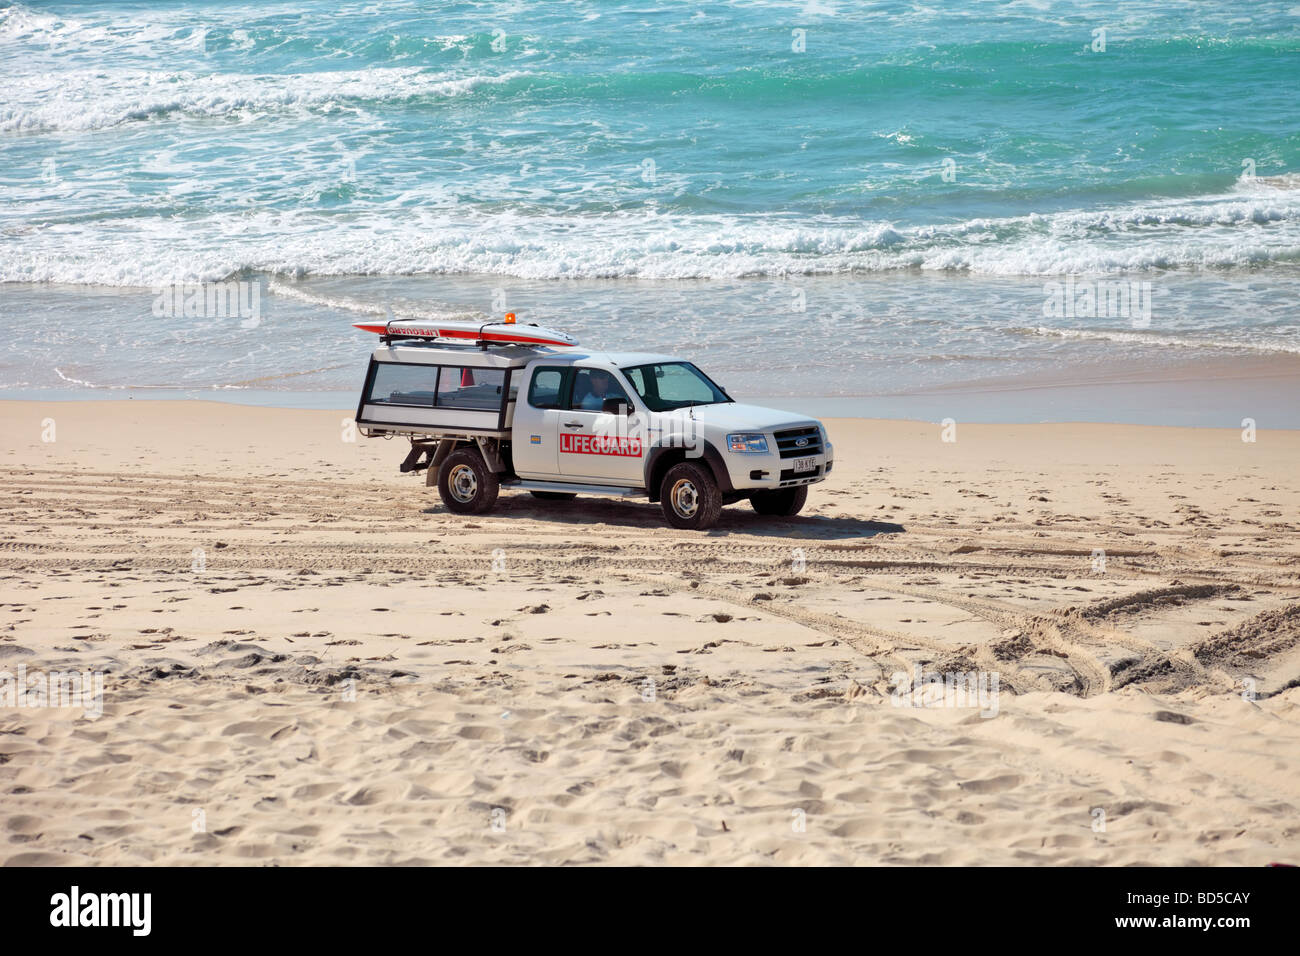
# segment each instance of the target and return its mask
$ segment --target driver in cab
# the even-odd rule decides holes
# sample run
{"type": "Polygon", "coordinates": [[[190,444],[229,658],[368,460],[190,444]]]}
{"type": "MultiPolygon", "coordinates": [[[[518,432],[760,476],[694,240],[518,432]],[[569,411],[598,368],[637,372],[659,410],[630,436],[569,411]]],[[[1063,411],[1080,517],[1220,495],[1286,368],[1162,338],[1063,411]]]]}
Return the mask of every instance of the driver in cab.
{"type": "Polygon", "coordinates": [[[582,396],[577,406],[583,410],[601,412],[606,400],[611,398],[619,400],[630,408],[631,404],[622,388],[612,377],[608,371],[601,369],[584,369],[579,372],[578,383],[578,392],[582,396]]]}

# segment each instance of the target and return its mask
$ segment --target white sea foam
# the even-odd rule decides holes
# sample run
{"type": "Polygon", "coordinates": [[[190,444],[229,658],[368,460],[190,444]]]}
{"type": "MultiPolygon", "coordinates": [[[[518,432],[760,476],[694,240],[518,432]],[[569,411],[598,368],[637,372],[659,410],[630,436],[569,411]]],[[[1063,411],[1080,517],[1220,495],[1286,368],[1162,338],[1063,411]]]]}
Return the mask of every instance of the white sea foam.
{"type": "Polygon", "coordinates": [[[1300,354],[1300,344],[1283,341],[1251,341],[1244,338],[1214,338],[1201,335],[1173,335],[1154,332],[1117,329],[1085,329],[1038,326],[1034,327],[1011,327],[1001,330],[1009,334],[1063,339],[1067,340],[1105,342],[1129,345],[1166,348],[1182,348],[1200,350],[1217,350],[1271,353],[1300,354]]]}
{"type": "Polygon", "coordinates": [[[1285,190],[1289,191],[1300,190],[1300,173],[1293,172],[1273,175],[1243,175],[1237,182],[1237,190],[1257,194],[1262,190],[1285,190]]]}
{"type": "Polygon", "coordinates": [[[80,56],[102,57],[105,50],[112,50],[115,55],[133,55],[147,62],[173,50],[202,50],[205,28],[195,26],[194,12],[183,8],[171,10],[150,10],[140,19],[134,19],[127,13],[117,10],[101,22],[34,10],[20,3],[13,3],[0,10],[0,51],[12,55],[14,65],[30,69],[37,66],[37,59],[43,54],[51,56],[50,63],[58,66],[63,59],[80,56]]]}
{"type": "Polygon", "coordinates": [[[487,319],[486,313],[475,311],[432,307],[426,304],[385,303],[339,295],[328,295],[302,289],[289,282],[271,280],[266,287],[271,294],[330,309],[353,312],[369,316],[385,316],[390,314],[398,318],[440,321],[465,319],[470,320],[487,319]]]}
{"type": "Polygon", "coordinates": [[[0,39],[20,39],[47,38],[64,28],[65,21],[53,15],[35,11],[21,4],[16,3],[0,10],[0,39]]]}
{"type": "Polygon", "coordinates": [[[1211,269],[1300,261],[1300,192],[1271,189],[1272,195],[1138,203],[1124,207],[908,227],[887,222],[677,214],[531,215],[522,210],[482,211],[471,205],[434,209],[375,209],[339,217],[320,211],[214,212],[194,217],[143,217],[33,226],[16,242],[0,244],[0,280],[148,286],[180,276],[197,280],[223,279],[244,269],[288,276],[337,275],[486,274],[540,279],[629,277],[670,279],[867,273],[896,270],[959,272],[996,276],[1094,274],[1174,269],[1211,269]]]}
{"type": "Polygon", "coordinates": [[[418,97],[454,97],[530,75],[522,71],[454,76],[419,68],[402,67],[346,71],[324,71],[285,75],[204,74],[187,71],[94,70],[28,74],[7,79],[6,102],[0,109],[0,132],[37,132],[102,129],[130,122],[177,115],[200,118],[217,118],[244,115],[251,117],[290,109],[327,112],[378,102],[397,102],[418,97]]]}

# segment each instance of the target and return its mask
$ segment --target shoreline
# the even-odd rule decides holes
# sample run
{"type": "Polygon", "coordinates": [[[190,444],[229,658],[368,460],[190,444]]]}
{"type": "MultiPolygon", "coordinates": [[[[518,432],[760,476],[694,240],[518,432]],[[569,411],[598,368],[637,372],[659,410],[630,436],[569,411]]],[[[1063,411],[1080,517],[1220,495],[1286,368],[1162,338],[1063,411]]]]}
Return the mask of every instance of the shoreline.
{"type": "Polygon", "coordinates": [[[0,334],[0,399],[199,398],[272,407],[352,407],[373,337],[352,328],[359,316],[485,314],[504,301],[522,317],[565,329],[593,350],[666,352],[687,357],[740,400],[822,416],[1000,423],[1086,421],[1228,427],[1248,417],[1271,427],[1300,428],[1300,355],[1277,302],[1300,282],[1297,270],[1278,268],[1264,277],[1172,275],[1158,279],[1160,308],[1147,329],[1133,330],[1125,320],[1049,320],[1042,315],[1041,280],[1026,278],[896,276],[680,281],[601,280],[539,281],[475,275],[306,278],[294,283],[258,274],[240,280],[263,288],[259,325],[235,318],[154,316],[151,290],[0,285],[0,302],[24,323],[0,334]],[[1232,293],[1234,306],[1221,315],[1213,297],[1232,293]],[[1266,318],[1254,324],[1241,317],[1258,312],[1266,318]]]}
{"type": "MultiPolygon", "coordinates": [[[[1162,427],[1243,428],[1243,419],[1252,419],[1258,428],[1300,430],[1300,358],[1280,357],[1195,361],[1157,371],[1115,368],[1105,373],[991,379],[899,393],[852,396],[735,395],[736,400],[811,416],[861,420],[938,423],[946,419],[973,424],[1106,424],[1162,427]]],[[[354,414],[358,392],[339,390],[279,390],[232,387],[192,389],[160,387],[125,388],[16,389],[0,393],[0,403],[205,402],[231,406],[330,411],[354,414]]]]}

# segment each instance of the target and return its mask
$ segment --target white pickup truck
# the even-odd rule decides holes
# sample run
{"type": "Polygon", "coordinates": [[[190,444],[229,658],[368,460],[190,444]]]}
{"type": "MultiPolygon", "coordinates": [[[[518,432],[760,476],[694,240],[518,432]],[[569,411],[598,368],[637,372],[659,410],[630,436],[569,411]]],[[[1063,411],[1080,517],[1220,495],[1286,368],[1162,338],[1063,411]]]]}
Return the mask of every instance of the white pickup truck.
{"type": "Polygon", "coordinates": [[[668,355],[587,351],[563,333],[515,323],[479,326],[449,323],[358,326],[382,335],[370,361],[355,418],[365,436],[408,436],[412,447],[400,469],[405,472],[427,469],[427,484],[437,484],[446,507],[454,513],[482,513],[492,508],[501,488],[527,490],[542,500],[570,500],[580,494],[646,498],[660,503],[668,523],[682,529],[707,529],[717,521],[721,507],[747,498],[761,515],[796,515],[804,505],[809,485],[826,479],[833,465],[833,450],[821,422],[804,416],[736,402],[691,362],[668,355]]]}

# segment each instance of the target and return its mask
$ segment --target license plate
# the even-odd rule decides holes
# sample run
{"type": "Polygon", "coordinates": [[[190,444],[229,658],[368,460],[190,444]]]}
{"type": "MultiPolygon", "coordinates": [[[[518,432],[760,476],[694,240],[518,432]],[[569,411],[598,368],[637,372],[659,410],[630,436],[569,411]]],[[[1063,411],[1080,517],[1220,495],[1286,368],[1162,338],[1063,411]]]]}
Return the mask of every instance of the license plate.
{"type": "Polygon", "coordinates": [[[816,466],[816,457],[794,459],[792,464],[793,472],[798,473],[809,472],[815,470],[816,466]]]}

